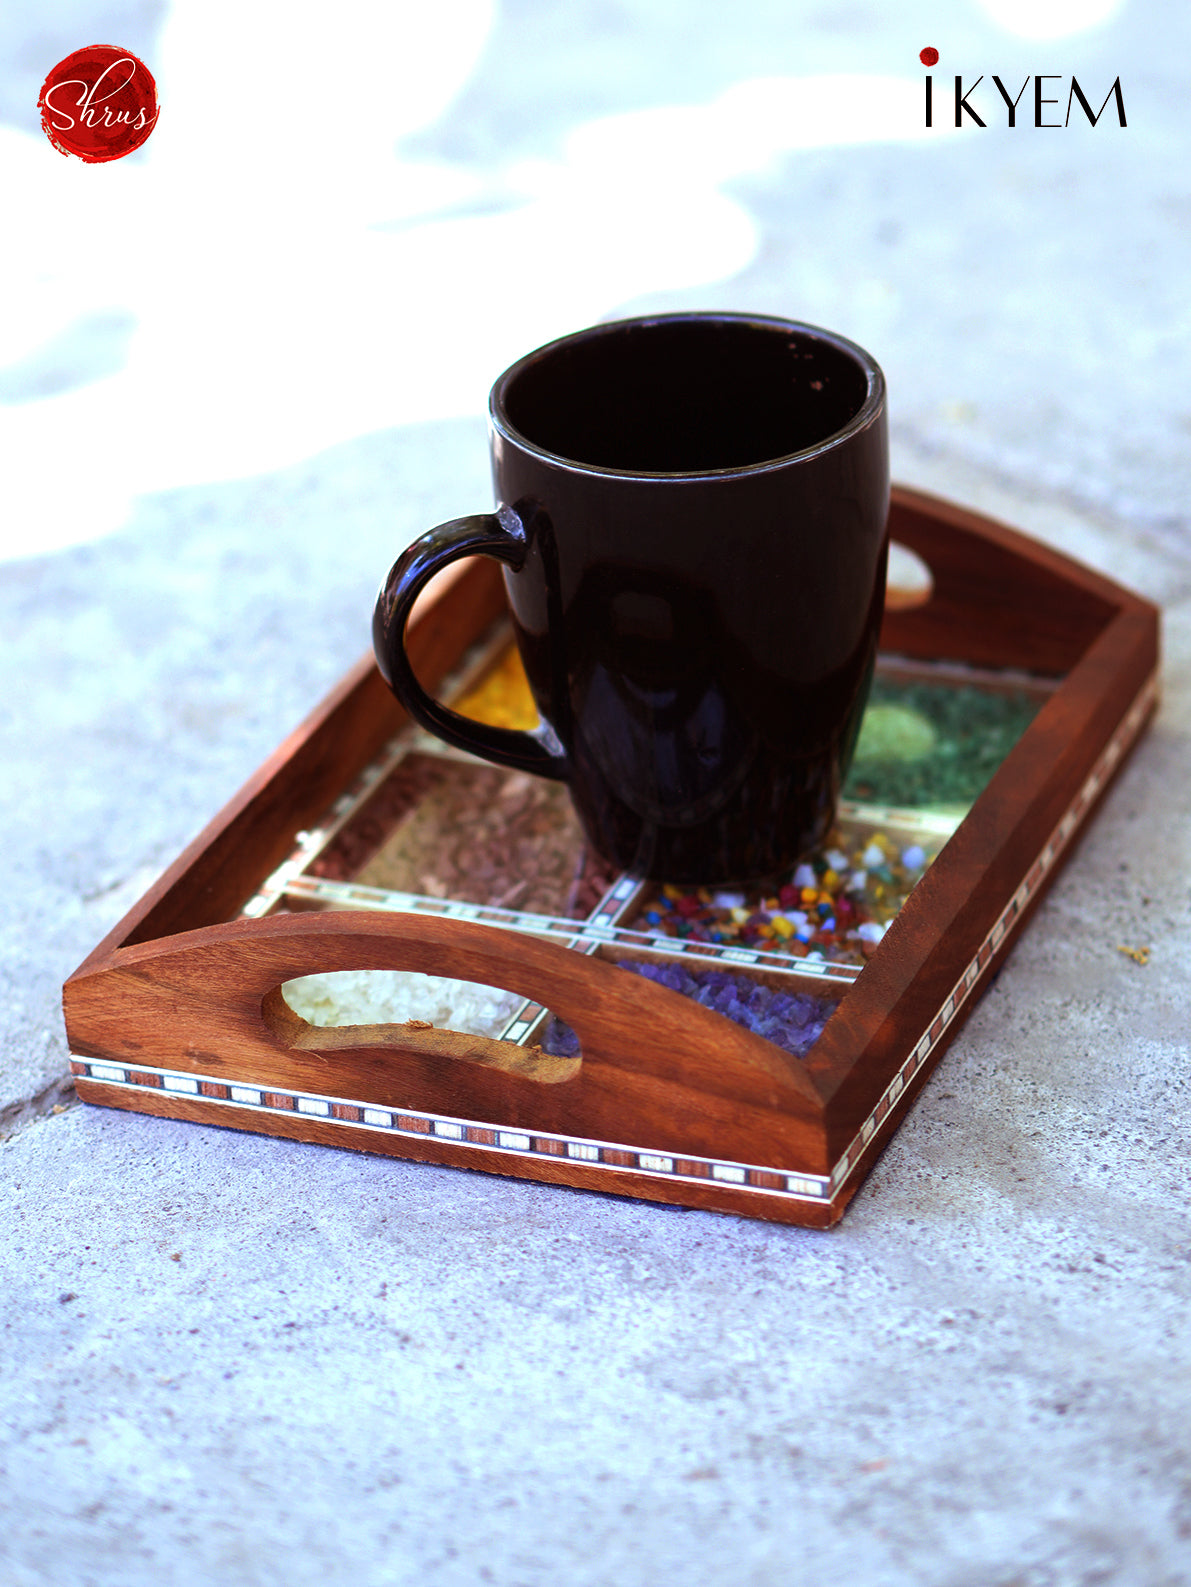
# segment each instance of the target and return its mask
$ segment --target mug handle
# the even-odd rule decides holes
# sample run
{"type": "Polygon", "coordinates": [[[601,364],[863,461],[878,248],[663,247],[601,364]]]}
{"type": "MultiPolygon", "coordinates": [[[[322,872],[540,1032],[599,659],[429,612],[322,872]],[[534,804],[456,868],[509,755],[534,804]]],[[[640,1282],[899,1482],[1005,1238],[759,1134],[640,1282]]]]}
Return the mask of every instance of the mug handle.
{"type": "Polygon", "coordinates": [[[393,566],[379,593],[373,615],[373,643],[378,666],[387,684],[408,711],[425,729],[458,748],[511,768],[564,781],[570,777],[570,761],[552,728],[544,722],[531,732],[502,728],[464,717],[428,696],[413,673],[405,648],[405,629],[416,597],[431,577],[456,560],[478,554],[490,556],[518,572],[524,565],[528,544],[526,528],[517,514],[506,505],[494,513],[461,517],[437,526],[412,543],[393,566]]]}

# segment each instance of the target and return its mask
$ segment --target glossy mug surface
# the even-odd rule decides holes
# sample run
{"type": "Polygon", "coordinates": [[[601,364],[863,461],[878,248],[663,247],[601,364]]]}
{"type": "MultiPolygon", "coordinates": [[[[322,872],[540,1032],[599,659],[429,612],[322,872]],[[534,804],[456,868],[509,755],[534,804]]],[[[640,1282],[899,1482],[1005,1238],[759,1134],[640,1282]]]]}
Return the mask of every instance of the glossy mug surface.
{"type": "Polygon", "coordinates": [[[889,483],[884,379],[873,358],[841,336],[778,318],[708,313],[665,316],[600,325],[532,352],[498,378],[489,400],[496,512],[453,520],[417,540],[395,564],[376,602],[373,634],[381,672],[416,720],[446,741],[497,762],[566,781],[590,842],[621,869],[678,883],[726,883],[779,875],[824,839],[850,762],[872,673],[884,597],[889,483]],[[542,722],[531,734],[462,718],[425,694],[409,667],[402,638],[412,603],[428,577],[456,558],[479,552],[501,560],[516,638],[542,722]]]}

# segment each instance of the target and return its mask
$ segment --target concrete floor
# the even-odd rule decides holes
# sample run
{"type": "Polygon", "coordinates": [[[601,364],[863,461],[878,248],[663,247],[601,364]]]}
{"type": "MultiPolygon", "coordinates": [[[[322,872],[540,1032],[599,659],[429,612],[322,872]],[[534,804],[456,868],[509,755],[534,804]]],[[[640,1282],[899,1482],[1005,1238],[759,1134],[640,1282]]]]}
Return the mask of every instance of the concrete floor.
{"type": "MultiPolygon", "coordinates": [[[[15,1587],[160,1584],[656,1582],[822,1583],[844,1576],[867,1587],[1171,1587],[1191,1581],[1191,1236],[1186,1167],[1191,1137],[1191,778],[1191,475],[1184,17],[1140,0],[1088,31],[1032,40],[974,6],[574,5],[503,5],[453,94],[400,147],[457,188],[473,242],[523,203],[564,225],[566,196],[582,181],[616,219],[616,116],[670,107],[698,113],[627,126],[651,181],[688,185],[687,266],[635,208],[542,298],[533,276],[484,281],[419,343],[426,308],[396,273],[391,318],[366,303],[406,407],[336,410],[333,389],[273,433],[193,407],[181,415],[189,449],[122,452],[92,520],[78,512],[84,409],[68,406],[125,356],[80,330],[70,281],[30,265],[29,302],[65,326],[0,369],[16,473],[59,424],[60,459],[9,505],[10,558],[0,566],[0,778],[10,850],[0,1015],[0,1580],[15,1587]],[[71,1093],[59,1006],[60,982],[364,647],[373,588],[398,548],[427,525],[489,501],[477,366],[598,316],[666,306],[752,307],[831,325],[873,350],[891,383],[895,476],[999,515],[1163,604],[1164,706],[1086,838],[836,1231],[821,1235],[81,1107],[71,1093]],[[1076,73],[1098,102],[1119,73],[1130,125],[909,135],[819,146],[797,117],[754,124],[758,153],[711,158],[729,140],[719,100],[739,81],[861,72],[921,82],[918,49],[940,48],[939,74],[1076,73]],[[571,135],[595,124],[593,168],[571,135]],[[1151,946],[1144,967],[1119,952],[1120,943],[1151,946]]],[[[151,59],[179,12],[64,6],[3,29],[2,155],[23,173],[41,152],[22,86],[75,46],[108,35],[151,59]]],[[[158,300],[133,300],[130,367],[178,332],[158,300]]],[[[284,398],[255,342],[231,383],[284,398]]],[[[542,238],[528,231],[525,271],[542,270],[542,238]]],[[[418,220],[380,233],[419,248],[418,220]]],[[[163,374],[166,419],[184,396],[163,374]]]]}

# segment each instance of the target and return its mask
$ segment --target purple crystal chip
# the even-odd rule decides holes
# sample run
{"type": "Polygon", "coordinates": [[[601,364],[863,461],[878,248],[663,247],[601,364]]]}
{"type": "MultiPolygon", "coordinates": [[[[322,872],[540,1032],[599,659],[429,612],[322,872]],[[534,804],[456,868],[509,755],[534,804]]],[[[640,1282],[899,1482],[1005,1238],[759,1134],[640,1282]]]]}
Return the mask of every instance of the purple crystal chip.
{"type": "MultiPolygon", "coordinates": [[[[687,997],[732,1020],[797,1057],[804,1057],[820,1035],[835,1006],[831,1000],[794,992],[777,991],[744,973],[719,970],[691,970],[679,963],[624,959],[619,966],[687,997]]],[[[554,1017],[542,1037],[542,1048],[553,1056],[574,1057],[580,1054],[580,1043],[573,1029],[554,1017]]]]}

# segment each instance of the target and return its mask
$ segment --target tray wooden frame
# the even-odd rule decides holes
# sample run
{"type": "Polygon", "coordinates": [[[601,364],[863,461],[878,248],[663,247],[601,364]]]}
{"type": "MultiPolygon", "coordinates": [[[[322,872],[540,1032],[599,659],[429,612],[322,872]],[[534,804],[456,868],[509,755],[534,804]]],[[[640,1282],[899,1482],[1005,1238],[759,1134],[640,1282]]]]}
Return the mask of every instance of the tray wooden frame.
{"type": "MultiPolygon", "coordinates": [[[[247,783],[65,983],[64,1010],[77,1092],[86,1102],[820,1228],[835,1222],[1027,922],[1156,706],[1160,616],[1152,604],[1010,528],[919,492],[895,487],[890,531],[928,564],[935,582],[927,604],[886,613],[881,647],[900,656],[1059,676],[1060,683],[904,906],[861,976],[846,988],[821,1038],[803,1062],[665,989],[563,946],[469,921],[366,910],[237,918],[257,890],[407,720],[368,659],[362,660],[247,783]],[[400,1026],[314,1030],[289,1012],[278,989],[288,978],[332,969],[411,968],[507,987],[546,1004],[579,1032],[583,1061],[547,1060],[505,1044],[400,1026]]],[[[456,568],[422,598],[409,641],[419,674],[433,687],[504,608],[498,568],[479,558],[456,568]]]]}

